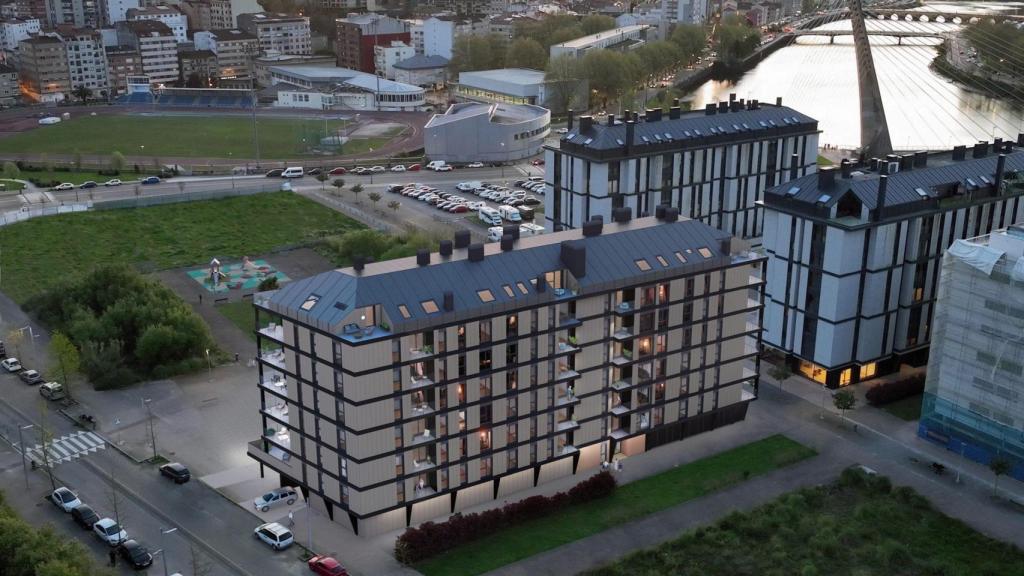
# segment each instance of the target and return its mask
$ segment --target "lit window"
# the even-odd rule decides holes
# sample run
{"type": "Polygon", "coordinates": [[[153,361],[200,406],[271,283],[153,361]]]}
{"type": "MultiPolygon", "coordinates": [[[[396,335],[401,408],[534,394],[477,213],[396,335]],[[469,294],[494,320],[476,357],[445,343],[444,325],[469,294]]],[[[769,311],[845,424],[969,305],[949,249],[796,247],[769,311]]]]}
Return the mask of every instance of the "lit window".
{"type": "Polygon", "coordinates": [[[491,291],[487,289],[482,290],[478,290],[477,293],[478,296],[482,302],[486,303],[494,301],[494,297],[491,291]]]}
{"type": "Polygon", "coordinates": [[[676,258],[682,263],[686,263],[687,261],[686,259],[681,252],[677,251],[675,253],[676,258]]]}
{"type": "Polygon", "coordinates": [[[642,258],[635,260],[636,266],[642,271],[647,271],[651,270],[651,267],[647,260],[642,258]]]}
{"type": "Polygon", "coordinates": [[[411,318],[411,314],[410,314],[408,309],[404,304],[398,306],[398,309],[401,315],[404,319],[409,319],[411,318]]]}
{"type": "Polygon", "coordinates": [[[666,259],[660,255],[659,254],[656,258],[660,264],[664,267],[668,267],[668,263],[666,259]]]}
{"type": "Polygon", "coordinates": [[[315,294],[310,294],[301,306],[301,309],[305,311],[309,311],[316,305],[320,298],[320,296],[315,294]]]}
{"type": "Polygon", "coordinates": [[[420,303],[425,313],[430,314],[435,313],[439,311],[437,304],[432,300],[428,300],[420,303]]]}
{"type": "Polygon", "coordinates": [[[515,295],[513,290],[511,286],[507,285],[503,285],[503,289],[508,297],[513,298],[514,298],[515,295]]]}
{"type": "Polygon", "coordinates": [[[710,250],[705,247],[703,247],[698,249],[699,254],[705,258],[711,258],[712,254],[710,250]]]}
{"type": "Polygon", "coordinates": [[[875,376],[877,371],[877,367],[876,363],[869,363],[871,364],[862,365],[860,369],[860,380],[864,380],[875,376]]]}
{"type": "Polygon", "coordinates": [[[840,385],[843,386],[850,384],[852,379],[852,368],[848,368],[843,370],[840,374],[840,385]]]}
{"type": "Polygon", "coordinates": [[[527,295],[529,293],[528,289],[524,283],[522,282],[517,282],[516,285],[519,290],[523,295],[527,295]]]}

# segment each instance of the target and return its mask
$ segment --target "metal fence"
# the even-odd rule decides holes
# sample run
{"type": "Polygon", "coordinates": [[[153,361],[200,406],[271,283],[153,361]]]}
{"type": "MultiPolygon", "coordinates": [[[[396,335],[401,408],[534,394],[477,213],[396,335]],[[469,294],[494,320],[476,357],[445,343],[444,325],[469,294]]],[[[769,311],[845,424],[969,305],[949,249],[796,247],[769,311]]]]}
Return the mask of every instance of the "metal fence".
{"type": "Polygon", "coordinates": [[[88,211],[92,206],[92,202],[81,202],[79,203],[65,203],[57,206],[35,207],[31,207],[25,206],[20,209],[0,214],[0,227],[42,216],[49,216],[61,214],[88,211]]]}
{"type": "Polygon", "coordinates": [[[173,194],[154,196],[137,196],[132,198],[109,200],[100,200],[90,203],[94,210],[105,210],[131,208],[141,208],[169,204],[202,201],[254,195],[281,191],[280,184],[274,184],[262,184],[258,186],[223,190],[195,192],[182,192],[173,194]]]}

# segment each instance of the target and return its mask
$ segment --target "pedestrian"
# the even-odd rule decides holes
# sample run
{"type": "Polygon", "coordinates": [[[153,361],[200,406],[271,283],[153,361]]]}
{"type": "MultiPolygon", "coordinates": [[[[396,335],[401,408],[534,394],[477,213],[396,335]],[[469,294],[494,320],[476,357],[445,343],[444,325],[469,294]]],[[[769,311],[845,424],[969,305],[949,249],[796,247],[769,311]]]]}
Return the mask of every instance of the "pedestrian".
{"type": "Polygon", "coordinates": [[[199,300],[199,304],[202,304],[202,295],[203,294],[199,293],[198,300],[199,300]]]}
{"type": "Polygon", "coordinates": [[[115,551],[114,550],[110,550],[108,554],[109,560],[109,565],[112,567],[116,566],[117,556],[115,551]]]}
{"type": "Polygon", "coordinates": [[[288,516],[289,527],[293,527],[295,523],[294,522],[294,513],[293,511],[289,511],[288,516]]]}
{"type": "Polygon", "coordinates": [[[237,364],[239,361],[239,354],[237,353],[235,353],[235,363],[237,364]]]}

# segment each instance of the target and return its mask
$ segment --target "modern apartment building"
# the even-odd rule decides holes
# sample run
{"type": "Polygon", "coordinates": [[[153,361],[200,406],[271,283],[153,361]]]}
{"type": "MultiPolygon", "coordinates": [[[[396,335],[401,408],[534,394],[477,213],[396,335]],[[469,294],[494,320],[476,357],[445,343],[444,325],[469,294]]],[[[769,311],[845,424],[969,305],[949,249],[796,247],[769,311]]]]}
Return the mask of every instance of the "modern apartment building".
{"type": "Polygon", "coordinates": [[[36,36],[21,41],[18,45],[18,65],[21,91],[24,96],[33,102],[58,102],[70,97],[71,88],[65,46],[59,38],[52,36],[36,36]]]}
{"type": "Polygon", "coordinates": [[[235,23],[231,8],[231,0],[184,0],[178,4],[178,9],[186,16],[188,23],[188,29],[193,32],[203,30],[213,30],[230,29],[235,27],[235,23]]]}
{"type": "Polygon", "coordinates": [[[975,237],[1009,225],[1024,217],[1024,186],[1008,184],[1008,175],[1024,169],[1024,151],[1011,152],[1012,143],[998,140],[993,144],[980,141],[969,153],[963,145],[944,155],[915,154],[872,159],[868,165],[854,166],[844,161],[839,170],[829,169],[807,176],[792,175],[789,182],[765,192],[763,245],[768,257],[765,320],[765,343],[786,353],[793,369],[818,382],[834,388],[897,370],[901,364],[923,365],[927,358],[941,257],[956,240],[975,237]]]}
{"type": "Polygon", "coordinates": [[[215,85],[215,81],[219,78],[218,72],[217,57],[214,53],[208,50],[183,50],[178,52],[180,80],[178,85],[193,88],[207,88],[215,85]]]}
{"type": "Polygon", "coordinates": [[[413,258],[355,265],[294,282],[256,298],[257,317],[272,322],[258,332],[260,409],[264,434],[248,446],[249,455],[280,475],[282,483],[298,486],[332,517],[363,535],[376,534],[504,498],[552,479],[577,473],[743,419],[756,390],[762,258],[750,252],[743,242],[694,220],[680,220],[676,208],[659,209],[657,218],[630,219],[629,209],[620,209],[606,224],[596,220],[581,229],[519,239],[513,226],[499,244],[470,244],[469,231],[456,232],[454,241],[442,241],[438,254],[422,251],[413,258]]]}
{"type": "Polygon", "coordinates": [[[394,80],[396,75],[395,65],[398,63],[408,59],[415,55],[415,50],[409,45],[403,42],[397,41],[393,41],[388,45],[380,45],[374,46],[374,60],[375,72],[378,76],[389,79],[394,80]]]}
{"type": "Polygon", "coordinates": [[[108,65],[108,80],[112,96],[117,96],[127,92],[128,77],[137,77],[143,74],[140,54],[136,49],[130,46],[113,46],[105,48],[108,65]]]}
{"type": "Polygon", "coordinates": [[[186,16],[175,7],[164,5],[159,5],[148,7],[128,9],[126,15],[128,21],[149,20],[155,20],[163,23],[171,30],[177,43],[184,43],[188,41],[187,31],[188,29],[188,22],[186,16]]]}
{"type": "Polygon", "coordinates": [[[634,49],[644,44],[647,40],[652,27],[645,25],[633,25],[605,31],[557,44],[553,44],[550,48],[550,57],[569,56],[575,58],[582,58],[587,52],[603,49],[622,51],[626,51],[634,49]]]}
{"type": "Polygon", "coordinates": [[[681,24],[703,24],[707,21],[708,15],[708,0],[661,0],[661,12],[669,21],[681,24]]]}
{"type": "MultiPolygon", "coordinates": [[[[1024,481],[1024,437],[1020,432],[1024,425],[1024,226],[1017,224],[982,237],[955,241],[942,258],[925,395],[918,435],[985,464],[997,456],[1007,457],[1016,466],[1010,475],[1024,481]]],[[[1016,175],[1006,186],[1024,186],[1024,179],[1016,175]]]]}
{"type": "Polygon", "coordinates": [[[411,39],[411,43],[417,54],[428,56],[441,56],[450,60],[456,35],[456,22],[448,18],[433,17],[423,20],[412,20],[407,22],[411,39]]]}
{"type": "Polygon", "coordinates": [[[760,203],[765,189],[793,178],[792,169],[795,157],[796,177],[816,171],[819,128],[816,120],[787,107],[733,99],[729,102],[708,105],[703,111],[684,112],[675,106],[665,113],[659,109],[626,114],[621,121],[610,114],[604,123],[585,116],[572,123],[556,147],[546,147],[545,228],[577,228],[596,215],[608,219],[615,207],[631,207],[635,213],[650,214],[659,203],[677,207],[682,214],[758,244],[762,232],[760,203]]]}
{"type": "Polygon", "coordinates": [[[97,30],[76,28],[65,25],[57,28],[57,32],[64,43],[67,56],[67,63],[69,70],[69,80],[72,90],[82,86],[90,90],[94,99],[102,99],[108,96],[109,87],[108,76],[108,64],[101,34],[97,30]]]}
{"type": "Polygon", "coordinates": [[[127,19],[127,11],[130,9],[136,9],[140,7],[140,0],[100,0],[100,10],[103,23],[106,27],[113,27],[116,23],[127,19]]]}
{"type": "Polygon", "coordinates": [[[142,74],[148,76],[152,85],[173,84],[178,80],[179,74],[176,38],[168,26],[159,20],[146,19],[117,23],[118,44],[133,47],[140,54],[142,74]]]}
{"type": "Polygon", "coordinates": [[[377,14],[370,13],[366,14],[352,14],[345,18],[336,19],[335,52],[338,66],[375,74],[374,46],[388,46],[393,41],[399,41],[411,45],[411,36],[406,23],[401,20],[377,14]]]}
{"type": "Polygon", "coordinates": [[[8,52],[12,52],[16,50],[19,42],[32,36],[40,33],[40,23],[38,19],[9,19],[0,21],[0,50],[8,52]]]}
{"type": "Polygon", "coordinates": [[[259,45],[260,52],[264,54],[271,53],[306,55],[312,54],[312,46],[309,17],[283,14],[258,13],[254,14],[241,14],[237,16],[238,28],[256,37],[259,45]]]}
{"type": "Polygon", "coordinates": [[[252,61],[259,51],[256,36],[237,29],[218,29],[220,30],[201,31],[194,33],[194,41],[197,49],[211,51],[217,58],[217,68],[216,76],[223,79],[232,78],[245,78],[253,76],[252,61]]]}
{"type": "Polygon", "coordinates": [[[45,0],[47,28],[54,28],[62,24],[68,24],[77,27],[87,27],[97,29],[101,27],[101,16],[98,0],[45,0]]]}
{"type": "Polygon", "coordinates": [[[0,104],[7,105],[12,105],[18,102],[20,95],[20,91],[18,77],[18,72],[15,68],[0,63],[0,104]]]}

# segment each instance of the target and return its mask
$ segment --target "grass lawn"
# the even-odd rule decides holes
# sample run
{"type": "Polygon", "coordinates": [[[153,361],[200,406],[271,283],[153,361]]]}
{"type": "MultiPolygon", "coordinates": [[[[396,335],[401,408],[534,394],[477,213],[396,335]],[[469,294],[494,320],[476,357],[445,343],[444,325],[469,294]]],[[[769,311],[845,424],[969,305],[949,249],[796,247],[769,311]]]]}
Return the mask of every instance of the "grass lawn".
{"type": "Polygon", "coordinates": [[[416,569],[427,576],[469,576],[483,573],[562,545],[699,497],[812,456],[814,451],[782,435],[776,435],[621,486],[609,497],[565,509],[550,516],[515,526],[416,565],[416,569]]]}
{"type": "Polygon", "coordinates": [[[923,398],[923,394],[918,394],[907,398],[881,406],[883,410],[906,421],[914,421],[919,420],[923,398]]]}
{"type": "Polygon", "coordinates": [[[37,218],[0,228],[3,273],[0,288],[20,304],[37,292],[63,283],[102,264],[129,263],[144,271],[203,264],[216,256],[223,261],[269,252],[282,247],[307,243],[325,233],[337,234],[363,227],[358,222],[292,193],[272,193],[209,201],[174,204],[146,208],[97,211],[37,218]]]}
{"type": "Polygon", "coordinates": [[[834,165],[834,162],[827,158],[821,155],[817,155],[817,164],[820,166],[830,166],[834,165]]]}
{"type": "MultiPolygon", "coordinates": [[[[244,300],[231,302],[226,304],[218,305],[217,310],[231,322],[244,332],[254,341],[257,340],[253,331],[254,325],[254,309],[251,300],[246,299],[244,300]]],[[[269,317],[265,312],[261,316],[260,328],[265,328],[269,323],[269,317]]]]}
{"type": "Polygon", "coordinates": [[[792,576],[831,575],[854,576],[892,575],[911,576],[943,575],[976,576],[1024,576],[1024,551],[987,537],[933,509],[928,501],[907,487],[892,489],[887,477],[869,477],[852,469],[844,472],[837,482],[786,494],[751,512],[731,514],[710,527],[700,528],[659,546],[628,555],[617,562],[585,574],[589,576],[654,576],[682,574],[693,576],[792,576]]]}
{"type": "Polygon", "coordinates": [[[19,191],[24,188],[24,184],[20,182],[13,180],[0,179],[0,185],[3,185],[3,191],[19,191]]]}
{"type": "MultiPolygon", "coordinates": [[[[0,152],[30,152],[60,154],[109,154],[117,150],[126,155],[143,155],[156,157],[239,158],[254,158],[252,120],[248,117],[198,117],[184,116],[150,117],[134,116],[83,116],[54,125],[41,127],[0,140],[0,152]]],[[[313,155],[311,147],[327,134],[332,135],[344,127],[345,122],[336,119],[332,121],[270,118],[257,120],[261,157],[267,159],[313,155]]],[[[386,137],[355,139],[345,145],[344,154],[363,152],[372,146],[375,150],[391,139],[390,134],[386,137]]]]}

